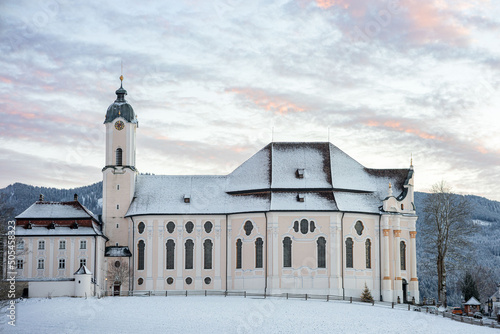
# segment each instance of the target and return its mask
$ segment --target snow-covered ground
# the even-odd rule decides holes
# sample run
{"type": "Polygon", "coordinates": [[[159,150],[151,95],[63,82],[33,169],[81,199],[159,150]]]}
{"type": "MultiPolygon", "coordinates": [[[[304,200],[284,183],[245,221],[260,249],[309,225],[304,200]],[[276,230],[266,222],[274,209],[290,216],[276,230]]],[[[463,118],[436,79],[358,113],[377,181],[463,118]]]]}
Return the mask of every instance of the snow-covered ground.
{"type": "Polygon", "coordinates": [[[9,326],[5,314],[0,321],[0,332],[15,333],[135,333],[141,332],[200,333],[372,333],[454,333],[499,333],[498,330],[461,323],[433,315],[399,309],[393,309],[378,305],[347,303],[349,302],[308,300],[260,299],[237,297],[202,296],[172,297],[110,297],[99,299],[60,298],[46,299],[32,299],[24,300],[17,304],[16,327],[9,326]]]}

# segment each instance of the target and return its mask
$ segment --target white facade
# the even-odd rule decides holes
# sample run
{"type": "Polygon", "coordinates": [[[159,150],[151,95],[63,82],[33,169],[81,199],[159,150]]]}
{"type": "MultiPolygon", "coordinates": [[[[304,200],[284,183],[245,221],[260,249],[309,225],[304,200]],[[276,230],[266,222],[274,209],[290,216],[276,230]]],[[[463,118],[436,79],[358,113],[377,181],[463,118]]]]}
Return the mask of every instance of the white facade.
{"type": "Polygon", "coordinates": [[[132,108],[124,99],[126,91],[121,88],[117,91],[118,99],[108,109],[106,117],[106,165],[103,170],[103,213],[104,231],[109,240],[106,248],[107,290],[120,291],[145,290],[241,290],[266,293],[297,292],[359,297],[366,283],[377,300],[392,301],[419,300],[415,244],[417,219],[413,202],[414,167],[407,169],[377,170],[366,168],[330,143],[270,143],[230,174],[225,176],[170,176],[138,175],[135,164],[135,136],[138,123],[132,108]],[[117,270],[127,264],[127,276],[117,270]]]}

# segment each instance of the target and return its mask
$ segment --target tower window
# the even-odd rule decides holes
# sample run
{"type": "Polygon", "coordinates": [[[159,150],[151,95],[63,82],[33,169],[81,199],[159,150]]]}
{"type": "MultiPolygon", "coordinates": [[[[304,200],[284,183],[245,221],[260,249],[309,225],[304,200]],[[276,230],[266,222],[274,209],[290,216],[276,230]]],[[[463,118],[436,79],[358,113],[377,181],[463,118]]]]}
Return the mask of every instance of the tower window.
{"type": "Polygon", "coordinates": [[[193,240],[189,239],[185,241],[185,269],[193,269],[193,254],[194,244],[193,240]]]}
{"type": "Polygon", "coordinates": [[[120,188],[119,184],[118,186],[117,184],[117,190],[121,189],[120,188]]]}
{"type": "Polygon", "coordinates": [[[122,166],[122,150],[121,148],[117,148],[116,151],[116,165],[118,166],[122,166]]]}
{"type": "Polygon", "coordinates": [[[292,259],[291,249],[292,241],[290,237],[285,237],[283,241],[283,267],[291,267],[292,261],[291,257],[292,259]]]}
{"type": "Polygon", "coordinates": [[[204,242],[204,269],[212,269],[212,252],[213,244],[211,240],[207,239],[204,242]]]}
{"type": "Polygon", "coordinates": [[[345,242],[346,246],[346,268],[353,268],[353,242],[352,238],[347,238],[345,242]]]}
{"type": "Polygon", "coordinates": [[[406,245],[404,241],[401,241],[400,244],[400,254],[401,270],[406,270],[406,245]]]}
{"type": "Polygon", "coordinates": [[[174,240],[170,239],[169,239],[166,244],[166,269],[174,269],[175,251],[175,244],[174,240]]]}
{"type": "Polygon", "coordinates": [[[138,244],[138,266],[137,270],[144,270],[144,266],[145,250],[145,242],[142,240],[140,240],[138,244]]]}
{"type": "Polygon", "coordinates": [[[326,239],[323,237],[319,237],[317,241],[317,254],[318,268],[326,268],[326,239]]]}
{"type": "Polygon", "coordinates": [[[236,243],[236,269],[241,269],[242,267],[242,243],[241,239],[238,239],[236,243]]]}
{"type": "Polygon", "coordinates": [[[257,238],[256,242],[255,240],[256,260],[256,268],[263,268],[263,239],[261,238],[257,238]]]}
{"type": "Polygon", "coordinates": [[[370,239],[367,239],[365,243],[366,262],[366,267],[367,269],[371,268],[371,243],[370,239]]]}

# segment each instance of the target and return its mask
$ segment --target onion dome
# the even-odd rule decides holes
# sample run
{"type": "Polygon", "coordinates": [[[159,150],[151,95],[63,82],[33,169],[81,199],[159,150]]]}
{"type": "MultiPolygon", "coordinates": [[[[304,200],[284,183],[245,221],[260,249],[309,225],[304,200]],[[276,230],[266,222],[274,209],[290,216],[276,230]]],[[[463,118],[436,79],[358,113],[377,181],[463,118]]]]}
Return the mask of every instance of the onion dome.
{"type": "Polygon", "coordinates": [[[120,117],[124,118],[127,122],[133,123],[137,123],[137,119],[133,109],[131,105],[127,103],[125,99],[125,95],[127,95],[127,91],[122,87],[123,76],[120,76],[121,83],[120,87],[116,92],[117,98],[114,103],[109,106],[107,110],[105,121],[104,123],[108,123],[111,122],[117,118],[120,117]]]}

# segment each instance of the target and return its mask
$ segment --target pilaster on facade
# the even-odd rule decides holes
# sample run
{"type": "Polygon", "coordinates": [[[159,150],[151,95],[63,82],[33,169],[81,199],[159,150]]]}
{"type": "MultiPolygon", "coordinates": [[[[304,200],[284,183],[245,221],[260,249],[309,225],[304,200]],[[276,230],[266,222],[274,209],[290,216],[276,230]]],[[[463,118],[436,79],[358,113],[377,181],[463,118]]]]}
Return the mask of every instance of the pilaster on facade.
{"type": "Polygon", "coordinates": [[[415,300],[418,304],[419,300],[419,287],[417,275],[417,271],[416,250],[416,239],[417,231],[410,231],[410,260],[411,270],[410,277],[411,277],[409,285],[410,295],[415,298],[415,300]]]}

